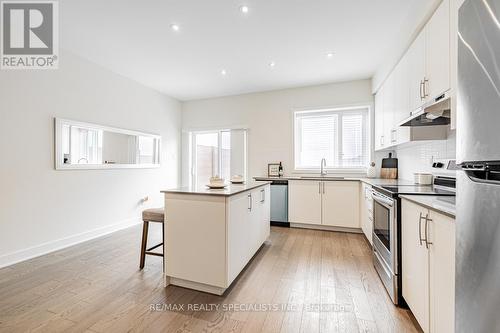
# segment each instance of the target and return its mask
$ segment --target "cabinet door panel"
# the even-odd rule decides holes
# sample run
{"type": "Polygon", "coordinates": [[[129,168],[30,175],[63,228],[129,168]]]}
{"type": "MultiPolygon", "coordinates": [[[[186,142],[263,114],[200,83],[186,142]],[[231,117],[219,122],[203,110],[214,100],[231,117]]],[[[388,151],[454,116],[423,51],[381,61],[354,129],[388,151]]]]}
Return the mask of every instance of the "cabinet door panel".
{"type": "Polygon", "coordinates": [[[438,213],[431,211],[430,215],[432,221],[429,222],[429,239],[433,244],[429,246],[430,270],[430,308],[431,332],[439,332],[441,333],[454,332],[455,278],[455,222],[453,219],[438,213]]]}
{"type": "Polygon", "coordinates": [[[361,187],[360,198],[360,220],[361,226],[366,238],[369,240],[370,244],[372,244],[373,223],[372,220],[372,205],[371,190],[371,186],[367,185],[368,184],[363,183],[361,187]]]}
{"type": "Polygon", "coordinates": [[[396,83],[395,81],[396,77],[394,71],[388,78],[384,85],[384,98],[383,103],[384,110],[383,127],[384,147],[389,147],[395,144],[395,137],[394,114],[396,99],[395,93],[396,83]]]}
{"type": "Polygon", "coordinates": [[[247,263],[249,259],[249,250],[252,246],[252,237],[248,236],[253,233],[250,227],[252,220],[252,213],[249,209],[250,205],[248,194],[251,192],[246,192],[229,198],[228,234],[227,241],[228,239],[228,283],[231,283],[247,263]]]}
{"type": "Polygon", "coordinates": [[[381,150],[384,146],[384,107],[384,90],[382,86],[375,96],[375,125],[374,123],[375,128],[374,133],[375,131],[375,150],[381,150]]]}
{"type": "Polygon", "coordinates": [[[444,0],[433,15],[427,24],[425,29],[426,35],[426,80],[426,95],[428,100],[433,99],[450,89],[450,5],[449,0],[444,0]]]}
{"type": "Polygon", "coordinates": [[[327,225],[341,227],[356,228],[360,228],[359,215],[359,182],[343,181],[325,181],[324,186],[323,203],[322,208],[323,214],[323,225],[327,225]]]}
{"type": "Polygon", "coordinates": [[[423,238],[425,220],[421,220],[421,228],[419,228],[419,220],[421,213],[424,218],[429,211],[409,201],[402,199],[401,224],[402,270],[402,288],[403,296],[420,325],[425,332],[429,332],[429,261],[428,252],[423,241],[420,245],[419,231],[423,238]]]}
{"type": "Polygon", "coordinates": [[[259,220],[260,229],[259,242],[258,247],[262,246],[262,243],[266,241],[270,234],[270,186],[266,186],[260,190],[260,198],[259,204],[261,205],[260,212],[260,222],[259,220]]]}
{"type": "Polygon", "coordinates": [[[425,75],[425,28],[418,36],[409,49],[408,54],[409,67],[410,101],[410,112],[414,111],[420,107],[425,103],[425,99],[423,99],[423,91],[421,83],[423,82],[425,75]]]}
{"type": "Polygon", "coordinates": [[[302,180],[291,180],[289,183],[289,219],[291,223],[321,224],[321,203],[320,182],[318,181],[302,180]]]}

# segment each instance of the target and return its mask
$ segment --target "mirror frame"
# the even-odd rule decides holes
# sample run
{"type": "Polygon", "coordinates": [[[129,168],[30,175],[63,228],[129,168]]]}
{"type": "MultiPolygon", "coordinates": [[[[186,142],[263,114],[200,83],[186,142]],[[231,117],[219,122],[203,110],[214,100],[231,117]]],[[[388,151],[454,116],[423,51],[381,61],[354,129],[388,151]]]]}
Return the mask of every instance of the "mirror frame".
{"type": "Polygon", "coordinates": [[[142,169],[161,168],[161,160],[162,144],[160,135],[149,133],[125,129],[107,126],[61,118],[56,117],[54,120],[54,128],[55,132],[54,141],[55,146],[54,150],[55,170],[88,170],[111,169],[142,169]],[[147,163],[149,164],[64,164],[62,157],[62,129],[63,125],[69,125],[85,127],[89,127],[94,129],[111,131],[111,132],[136,136],[141,136],[150,137],[158,140],[158,164],[147,163]]]}

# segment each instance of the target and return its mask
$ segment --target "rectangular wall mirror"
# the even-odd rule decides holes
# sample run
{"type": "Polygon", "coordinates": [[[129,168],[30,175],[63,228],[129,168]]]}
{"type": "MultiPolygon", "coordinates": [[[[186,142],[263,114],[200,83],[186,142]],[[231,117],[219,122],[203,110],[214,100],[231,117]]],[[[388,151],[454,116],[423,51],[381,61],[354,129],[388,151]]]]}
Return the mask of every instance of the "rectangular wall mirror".
{"type": "Polygon", "coordinates": [[[161,139],[159,135],[109,127],[90,123],[79,122],[60,118],[55,118],[55,166],[56,170],[75,169],[101,169],[124,168],[154,168],[160,166],[160,149],[161,139]]]}

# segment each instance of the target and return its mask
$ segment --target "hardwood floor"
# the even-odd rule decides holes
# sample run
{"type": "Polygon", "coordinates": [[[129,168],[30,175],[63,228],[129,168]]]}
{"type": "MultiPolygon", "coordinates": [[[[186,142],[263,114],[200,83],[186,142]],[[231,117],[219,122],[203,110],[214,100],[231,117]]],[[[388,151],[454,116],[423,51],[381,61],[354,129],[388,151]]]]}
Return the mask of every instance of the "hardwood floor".
{"type": "MultiPolygon", "coordinates": [[[[393,306],[372,266],[370,249],[362,235],[353,234],[272,227],[270,238],[225,295],[220,297],[172,286],[162,288],[162,258],[147,256],[145,270],[138,271],[141,227],[135,227],[0,270],[0,332],[144,332],[406,332],[418,332],[408,311],[393,306]],[[192,308],[194,304],[206,307],[200,310],[192,308]],[[264,311],[266,306],[276,311],[264,311]]],[[[159,231],[149,236],[152,244],[161,238],[159,231]]]]}

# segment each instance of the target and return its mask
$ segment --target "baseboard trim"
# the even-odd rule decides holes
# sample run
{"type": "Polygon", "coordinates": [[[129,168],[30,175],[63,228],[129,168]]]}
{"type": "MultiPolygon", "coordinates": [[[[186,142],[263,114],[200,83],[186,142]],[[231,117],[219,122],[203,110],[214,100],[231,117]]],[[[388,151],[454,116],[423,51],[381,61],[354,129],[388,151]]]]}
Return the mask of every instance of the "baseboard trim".
{"type": "Polygon", "coordinates": [[[95,229],[71,236],[53,241],[44,243],[33,247],[13,252],[0,256],[0,268],[9,266],[53,252],[90,240],[101,237],[114,232],[131,227],[142,222],[139,218],[131,218],[111,225],[95,229]]]}
{"type": "Polygon", "coordinates": [[[178,278],[170,277],[166,276],[164,282],[164,286],[172,285],[195,290],[203,292],[220,296],[224,294],[224,293],[227,288],[222,288],[217,286],[213,286],[205,284],[178,278]]]}
{"type": "Polygon", "coordinates": [[[361,229],[362,228],[355,228],[339,227],[323,225],[306,224],[296,223],[290,223],[290,227],[295,228],[311,229],[315,230],[330,231],[338,232],[355,233],[363,233],[361,229]]]}

